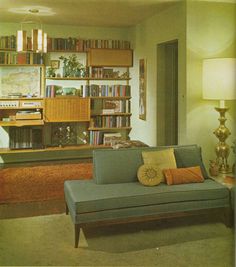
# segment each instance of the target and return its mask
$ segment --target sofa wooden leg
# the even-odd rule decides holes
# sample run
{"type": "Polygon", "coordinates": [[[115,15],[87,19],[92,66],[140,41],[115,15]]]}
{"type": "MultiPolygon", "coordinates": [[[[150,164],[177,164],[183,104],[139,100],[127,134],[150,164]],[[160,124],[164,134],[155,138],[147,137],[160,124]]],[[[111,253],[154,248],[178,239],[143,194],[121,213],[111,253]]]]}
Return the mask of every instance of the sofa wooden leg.
{"type": "Polygon", "coordinates": [[[224,217],[224,222],[227,227],[232,227],[233,225],[234,218],[233,217],[233,212],[231,208],[227,208],[226,210],[225,208],[224,217]]]}
{"type": "Polygon", "coordinates": [[[66,208],[66,215],[70,214],[69,213],[69,211],[67,203],[65,204],[66,208]]]}
{"type": "Polygon", "coordinates": [[[74,225],[75,237],[75,246],[73,247],[78,248],[79,240],[80,232],[80,228],[78,224],[76,224],[74,225]]]}

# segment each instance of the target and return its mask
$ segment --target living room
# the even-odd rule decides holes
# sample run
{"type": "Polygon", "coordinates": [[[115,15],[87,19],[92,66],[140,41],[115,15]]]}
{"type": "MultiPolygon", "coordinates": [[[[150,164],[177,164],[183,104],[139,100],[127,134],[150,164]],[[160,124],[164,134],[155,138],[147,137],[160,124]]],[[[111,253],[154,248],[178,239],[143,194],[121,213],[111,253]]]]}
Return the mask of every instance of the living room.
{"type": "MultiPolygon", "coordinates": [[[[132,129],[129,134],[130,140],[138,140],[150,146],[167,145],[158,138],[163,129],[159,128],[168,112],[160,111],[160,97],[161,85],[158,79],[158,45],[169,43],[177,40],[178,46],[178,77],[177,82],[178,94],[177,98],[178,106],[177,145],[198,144],[202,149],[203,160],[208,170],[210,161],[216,159],[215,148],[218,142],[213,132],[219,125],[219,114],[214,108],[219,106],[219,100],[203,100],[202,93],[203,60],[211,58],[235,58],[236,44],[235,28],[236,8],[236,1],[172,1],[119,1],[106,1],[101,6],[101,1],[90,1],[78,3],[71,1],[70,13],[73,9],[79,14],[81,6],[90,10],[84,17],[82,13],[76,17],[76,22],[65,21],[67,16],[63,17],[63,9],[67,10],[67,2],[60,3],[56,1],[46,4],[42,1],[35,1],[31,3],[27,1],[4,1],[1,14],[9,13],[8,8],[36,7],[41,6],[51,8],[52,16],[40,16],[44,30],[50,38],[66,38],[73,37],[87,39],[101,39],[124,40],[129,41],[133,52],[133,65],[130,69],[130,79],[129,84],[132,89],[131,108],[131,125],[132,129]],[[140,120],[139,99],[139,59],[146,59],[146,118],[140,120]],[[131,22],[122,17],[122,7],[125,16],[137,22],[131,22]],[[118,15],[112,19],[115,9],[118,15]],[[102,19],[97,17],[97,13],[101,14],[102,19]],[[84,22],[87,17],[91,19],[84,22]],[[94,9],[89,5],[95,5],[94,9]]],[[[19,163],[26,167],[29,161],[36,165],[43,161],[56,160],[73,160],[78,157],[82,162],[90,156],[91,150],[62,150],[46,152],[42,151],[27,153],[7,153],[0,156],[2,166],[19,163]]],[[[151,241],[148,235],[146,241],[151,243],[146,246],[137,239],[129,241],[140,245],[142,252],[136,245],[133,251],[131,244],[127,248],[127,252],[131,252],[133,261],[121,260],[121,254],[115,254],[116,248],[111,249],[113,260],[109,260],[97,254],[98,245],[95,240],[93,253],[77,251],[79,256],[84,257],[83,265],[89,265],[85,258],[93,257],[102,260],[98,265],[138,265],[134,258],[140,251],[145,260],[141,261],[142,265],[154,265],[154,258],[149,254],[157,243],[151,241]],[[145,256],[145,248],[152,261],[145,256]]],[[[231,133],[226,140],[230,150],[228,162],[231,169],[235,159],[234,149],[236,132],[235,126],[236,116],[235,100],[229,100],[224,103],[229,109],[226,113],[227,120],[226,125],[231,133]]],[[[205,229],[199,231],[202,239],[206,239],[205,230],[209,233],[208,237],[213,243],[218,241],[212,239],[213,232],[218,230],[225,234],[230,239],[222,240],[222,246],[216,247],[217,253],[222,256],[227,266],[233,266],[232,259],[224,259],[225,255],[232,256],[231,251],[221,255],[221,250],[230,250],[232,246],[230,230],[218,224],[214,231],[210,232],[208,225],[198,224],[205,229]]],[[[27,14],[23,12],[17,21],[13,18],[15,13],[11,13],[12,20],[0,19],[1,36],[15,35],[20,28],[20,23],[27,14]]],[[[184,230],[195,240],[196,236],[190,234],[190,228],[185,227],[183,231],[173,233],[177,239],[170,241],[177,245],[169,248],[171,253],[178,248],[178,239],[178,235],[185,235],[184,230]]],[[[0,142],[1,148],[7,148],[9,141],[8,132],[1,126],[0,131],[0,142]]],[[[55,256],[49,262],[45,260],[29,261],[28,265],[60,265],[55,256]]],[[[176,258],[161,254],[162,266],[171,266],[176,258]]],[[[22,263],[26,266],[27,262],[17,257],[19,261],[11,261],[4,258],[3,265],[16,265],[22,263]]],[[[13,211],[20,217],[27,207],[16,206],[13,211]]],[[[194,258],[201,257],[208,259],[202,251],[191,258],[191,266],[199,266],[194,264],[194,258]]],[[[209,259],[207,266],[223,266],[216,260],[209,259]]],[[[103,242],[105,252],[109,246],[106,242],[113,242],[111,233],[107,236],[108,240],[103,242]]],[[[123,240],[127,233],[123,233],[122,238],[117,240],[117,250],[121,249],[123,240]]],[[[44,235],[50,236],[51,232],[55,226],[49,225],[44,235]]],[[[179,259],[179,266],[190,266],[186,262],[179,259]]],[[[188,238],[180,238],[181,245],[187,244],[188,238]]],[[[46,251],[42,250],[40,258],[48,257],[46,251]]],[[[211,250],[207,253],[214,253],[214,244],[210,242],[211,250]]],[[[99,240],[95,230],[89,234],[99,240]]],[[[192,225],[194,231],[198,231],[198,225],[192,225]]],[[[13,228],[17,229],[17,219],[15,219],[13,228]]],[[[43,222],[39,222],[35,227],[41,228],[43,222]]],[[[67,240],[72,234],[67,229],[67,240]]],[[[60,224],[60,218],[55,218],[56,223],[60,224]]],[[[167,230],[173,230],[175,226],[171,225],[167,230]]],[[[40,232],[37,232],[37,238],[42,238],[40,232]]],[[[62,221],[67,228],[67,220],[62,221]]],[[[60,239],[58,234],[58,240],[54,241],[58,244],[60,239]]],[[[28,242],[33,241],[28,235],[28,242]]],[[[21,252],[14,248],[16,254],[21,252]]],[[[158,242],[165,244],[164,239],[158,242]]],[[[164,227],[163,235],[167,234],[164,227]]],[[[112,255],[107,252],[107,258],[112,255]]],[[[66,260],[60,264],[66,265],[66,260]]],[[[75,19],[71,15],[71,21],[75,19]]],[[[69,257],[75,256],[69,253],[69,257]]],[[[219,240],[223,237],[218,235],[219,240]]],[[[51,247],[54,242],[50,241],[51,247]]],[[[193,246],[194,250],[199,248],[193,246]]],[[[11,238],[15,238],[13,233],[11,238]]],[[[127,228],[132,229],[131,225],[127,228]]],[[[36,217],[32,218],[36,221],[36,217]]],[[[197,245],[201,245],[201,241],[197,245]]],[[[95,265],[94,261],[91,265],[95,265]]]]}

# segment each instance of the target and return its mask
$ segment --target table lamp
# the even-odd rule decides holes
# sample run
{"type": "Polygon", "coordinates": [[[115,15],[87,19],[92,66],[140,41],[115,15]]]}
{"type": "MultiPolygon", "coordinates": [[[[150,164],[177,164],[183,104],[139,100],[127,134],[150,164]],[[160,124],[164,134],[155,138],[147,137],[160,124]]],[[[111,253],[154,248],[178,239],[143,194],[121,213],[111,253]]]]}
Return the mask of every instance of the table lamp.
{"type": "Polygon", "coordinates": [[[219,141],[215,148],[217,164],[218,164],[220,173],[226,173],[230,172],[229,167],[227,160],[230,152],[230,148],[226,141],[226,140],[231,133],[229,129],[225,125],[226,120],[225,115],[228,109],[225,105],[225,100],[236,100],[236,58],[215,58],[213,59],[207,59],[203,60],[203,99],[218,100],[220,101],[219,107],[215,107],[215,110],[220,113],[219,121],[220,123],[219,127],[214,131],[215,136],[217,137],[219,141]]]}

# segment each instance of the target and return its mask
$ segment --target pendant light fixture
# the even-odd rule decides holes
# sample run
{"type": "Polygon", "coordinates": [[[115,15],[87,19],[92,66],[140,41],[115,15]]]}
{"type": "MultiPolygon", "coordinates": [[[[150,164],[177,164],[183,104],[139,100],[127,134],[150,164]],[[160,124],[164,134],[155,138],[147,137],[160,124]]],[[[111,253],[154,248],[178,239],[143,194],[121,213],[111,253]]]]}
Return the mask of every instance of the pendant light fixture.
{"type": "Polygon", "coordinates": [[[32,51],[38,53],[46,53],[47,51],[47,35],[44,31],[43,33],[42,25],[41,21],[37,15],[40,11],[37,9],[30,9],[29,12],[30,14],[26,16],[22,22],[21,23],[21,30],[17,30],[17,46],[16,48],[17,52],[21,52],[32,51]],[[27,31],[23,30],[23,26],[27,25],[31,25],[30,24],[35,25],[38,27],[32,29],[31,32],[31,37],[27,35],[27,31]],[[35,18],[32,20],[28,20],[29,15],[33,16],[35,18]]]}

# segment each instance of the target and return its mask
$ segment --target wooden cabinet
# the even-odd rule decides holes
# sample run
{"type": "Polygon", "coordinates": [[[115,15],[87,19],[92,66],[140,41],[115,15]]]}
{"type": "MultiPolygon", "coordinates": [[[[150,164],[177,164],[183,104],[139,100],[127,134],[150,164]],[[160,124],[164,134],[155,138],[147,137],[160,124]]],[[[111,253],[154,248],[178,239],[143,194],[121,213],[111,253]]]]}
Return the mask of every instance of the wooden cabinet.
{"type": "Polygon", "coordinates": [[[76,97],[67,97],[49,98],[45,98],[45,114],[44,116],[45,122],[85,122],[90,120],[90,99],[88,98],[81,98],[74,96],[76,97]]]}
{"type": "Polygon", "coordinates": [[[87,62],[88,66],[95,66],[100,67],[104,66],[111,67],[129,67],[133,66],[133,51],[130,49],[90,49],[88,53],[88,60],[87,62]]]}
{"type": "Polygon", "coordinates": [[[27,126],[44,125],[43,116],[44,106],[44,102],[42,98],[24,99],[13,99],[1,98],[0,101],[0,126],[5,127],[14,126],[18,127],[27,126]]]}

